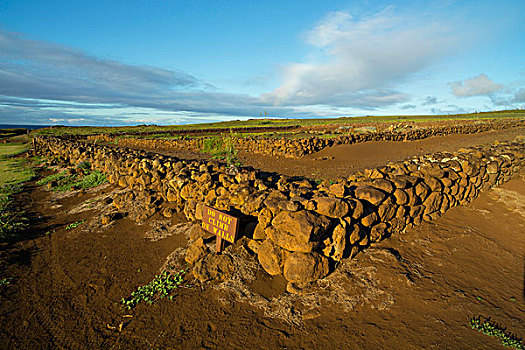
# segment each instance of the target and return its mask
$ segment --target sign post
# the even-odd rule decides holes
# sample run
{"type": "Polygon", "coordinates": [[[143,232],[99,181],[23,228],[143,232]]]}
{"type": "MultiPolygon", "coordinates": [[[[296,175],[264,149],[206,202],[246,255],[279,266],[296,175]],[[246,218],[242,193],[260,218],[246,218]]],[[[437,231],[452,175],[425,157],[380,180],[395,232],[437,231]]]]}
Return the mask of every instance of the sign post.
{"type": "Polygon", "coordinates": [[[239,223],[239,219],[210,207],[203,205],[203,211],[202,228],[209,232],[213,233],[217,236],[216,247],[216,252],[219,253],[224,249],[225,241],[234,243],[237,235],[239,223]]]}

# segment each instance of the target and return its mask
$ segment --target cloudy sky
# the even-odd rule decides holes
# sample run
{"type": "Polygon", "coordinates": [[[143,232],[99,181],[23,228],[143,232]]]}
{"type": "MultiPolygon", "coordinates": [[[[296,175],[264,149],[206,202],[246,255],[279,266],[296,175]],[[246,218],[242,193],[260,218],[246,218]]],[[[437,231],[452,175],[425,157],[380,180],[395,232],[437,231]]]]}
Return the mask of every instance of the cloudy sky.
{"type": "Polygon", "coordinates": [[[150,1],[50,1],[2,0],[0,4],[0,124],[126,125],[131,124],[177,124],[255,118],[265,114],[273,118],[413,114],[440,114],[525,108],[525,1],[353,1],[249,1],[160,0],[150,1]]]}

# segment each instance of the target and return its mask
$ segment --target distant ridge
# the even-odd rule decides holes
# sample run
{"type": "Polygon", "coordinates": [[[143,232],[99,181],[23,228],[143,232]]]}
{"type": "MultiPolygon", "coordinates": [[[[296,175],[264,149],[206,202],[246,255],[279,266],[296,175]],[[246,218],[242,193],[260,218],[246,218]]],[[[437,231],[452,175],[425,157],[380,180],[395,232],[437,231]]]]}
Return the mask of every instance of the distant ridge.
{"type": "Polygon", "coordinates": [[[39,129],[48,127],[51,125],[30,125],[10,124],[0,124],[0,129],[33,129],[39,129]]]}

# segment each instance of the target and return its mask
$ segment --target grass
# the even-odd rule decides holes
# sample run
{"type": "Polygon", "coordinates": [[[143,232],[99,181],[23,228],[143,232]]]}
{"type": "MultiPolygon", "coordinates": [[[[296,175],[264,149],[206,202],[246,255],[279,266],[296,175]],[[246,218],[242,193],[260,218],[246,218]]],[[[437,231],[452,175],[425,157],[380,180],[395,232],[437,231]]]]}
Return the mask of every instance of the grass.
{"type": "Polygon", "coordinates": [[[203,146],[202,151],[211,154],[213,158],[225,160],[228,165],[237,167],[241,165],[237,157],[238,153],[235,147],[236,143],[239,138],[237,134],[230,131],[230,133],[225,133],[218,136],[213,137],[209,138],[203,140],[203,146]]]}
{"type": "Polygon", "coordinates": [[[25,217],[20,213],[12,209],[12,197],[20,191],[20,184],[29,180],[34,176],[34,172],[28,159],[20,157],[13,157],[27,150],[27,145],[23,144],[16,144],[9,143],[5,144],[0,144],[0,240],[3,241],[15,238],[17,234],[27,226],[25,217]]]}
{"type": "Polygon", "coordinates": [[[8,285],[11,283],[12,278],[8,277],[9,278],[4,278],[0,279],[0,287],[8,285]]]}
{"type": "Polygon", "coordinates": [[[26,143],[18,142],[16,143],[10,143],[2,144],[2,146],[0,149],[0,157],[10,156],[14,156],[22,153],[28,150],[28,146],[26,143]]]}
{"type": "MultiPolygon", "coordinates": [[[[131,297],[126,299],[122,298],[121,302],[126,308],[131,309],[138,305],[141,302],[145,302],[151,305],[155,300],[166,297],[174,290],[182,285],[184,276],[187,271],[183,269],[175,274],[169,274],[168,270],[156,276],[151,282],[146,285],[138,287],[136,291],[131,293],[131,297]]],[[[173,295],[168,298],[173,300],[173,295]]]]}
{"type": "Polygon", "coordinates": [[[68,230],[76,228],[85,222],[84,221],[84,220],[80,221],[77,221],[69,224],[65,229],[68,230]]]}
{"type": "Polygon", "coordinates": [[[471,319],[469,324],[472,329],[476,330],[481,333],[489,336],[498,338],[501,344],[505,347],[509,347],[520,350],[525,349],[525,347],[521,339],[507,331],[505,329],[489,319],[484,319],[480,316],[471,319]]]}
{"type": "Polygon", "coordinates": [[[71,174],[67,171],[59,172],[48,176],[37,181],[37,185],[44,185],[56,182],[52,188],[56,191],[67,191],[73,189],[87,189],[95,187],[107,182],[105,174],[97,170],[92,171],[89,163],[80,163],[75,170],[77,170],[75,174],[71,174]]]}
{"type": "Polygon", "coordinates": [[[78,135],[115,133],[120,132],[124,133],[128,132],[163,132],[175,130],[218,128],[228,129],[238,127],[263,127],[272,126],[309,125],[344,124],[350,125],[357,124],[377,122],[423,122],[427,121],[487,119],[514,118],[525,118],[525,110],[505,110],[501,111],[448,115],[380,116],[346,117],[340,118],[289,119],[285,118],[266,119],[256,118],[242,121],[240,120],[215,123],[209,123],[165,126],[149,125],[144,125],[121,127],[72,127],[58,126],[36,130],[34,133],[44,135],[58,135],[73,134],[78,135]]]}

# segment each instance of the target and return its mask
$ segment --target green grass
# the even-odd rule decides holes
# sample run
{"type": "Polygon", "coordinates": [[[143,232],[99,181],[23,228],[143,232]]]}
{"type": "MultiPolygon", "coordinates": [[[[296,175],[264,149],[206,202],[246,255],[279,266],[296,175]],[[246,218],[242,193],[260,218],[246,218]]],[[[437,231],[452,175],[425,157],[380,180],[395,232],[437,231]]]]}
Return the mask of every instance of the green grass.
{"type": "Polygon", "coordinates": [[[12,157],[25,151],[28,147],[23,144],[0,144],[0,240],[3,241],[12,239],[17,237],[16,235],[27,226],[25,217],[20,213],[15,211],[11,206],[13,195],[20,191],[20,184],[29,180],[34,176],[34,172],[32,168],[31,163],[28,159],[20,157],[12,157]]]}
{"type": "Polygon", "coordinates": [[[240,166],[240,163],[238,159],[238,152],[235,146],[239,136],[235,133],[231,132],[229,133],[225,133],[218,136],[213,137],[209,138],[203,140],[203,145],[202,152],[211,154],[214,158],[218,159],[222,159],[226,161],[228,165],[240,166]]]}
{"type": "Polygon", "coordinates": [[[0,279],[0,287],[8,285],[11,283],[12,278],[8,277],[9,278],[4,278],[0,279]]]}
{"type": "MultiPolygon", "coordinates": [[[[174,290],[182,285],[184,276],[187,271],[183,269],[175,274],[169,274],[167,270],[156,276],[151,282],[146,285],[138,287],[136,291],[131,293],[131,297],[121,300],[122,303],[126,308],[131,309],[138,305],[141,302],[145,302],[151,305],[155,300],[166,297],[174,290]]],[[[169,299],[174,298],[171,295],[169,299]]]]}
{"type": "Polygon", "coordinates": [[[498,338],[501,344],[505,347],[509,347],[520,350],[525,349],[525,347],[521,339],[507,331],[505,329],[489,319],[484,319],[480,316],[471,319],[469,324],[472,329],[476,330],[481,333],[489,336],[498,338]]]}
{"type": "Polygon", "coordinates": [[[0,151],[0,157],[11,156],[17,155],[27,151],[28,147],[27,143],[23,143],[19,142],[20,143],[13,143],[1,144],[0,151]]]}
{"type": "Polygon", "coordinates": [[[82,221],[78,221],[71,223],[64,229],[69,230],[76,228],[85,222],[84,221],[83,219],[82,221]]]}
{"type": "Polygon", "coordinates": [[[95,187],[107,182],[105,174],[97,170],[92,171],[89,163],[81,163],[76,167],[77,171],[75,174],[71,174],[67,171],[59,172],[48,176],[37,181],[37,185],[45,185],[56,181],[56,185],[52,188],[56,191],[67,191],[74,188],[87,189],[95,187]]]}
{"type": "Polygon", "coordinates": [[[154,125],[144,125],[121,127],[56,127],[40,129],[33,132],[42,135],[54,135],[77,134],[81,135],[124,132],[157,132],[161,133],[176,130],[189,130],[215,128],[255,127],[288,126],[297,125],[301,126],[335,124],[345,124],[349,125],[366,123],[383,122],[420,122],[450,120],[474,120],[489,119],[512,118],[525,118],[525,110],[505,110],[503,111],[487,112],[451,115],[431,115],[399,116],[371,116],[332,118],[296,119],[279,118],[271,119],[264,119],[256,118],[244,121],[229,121],[225,122],[181,125],[160,126],[154,125]]]}

